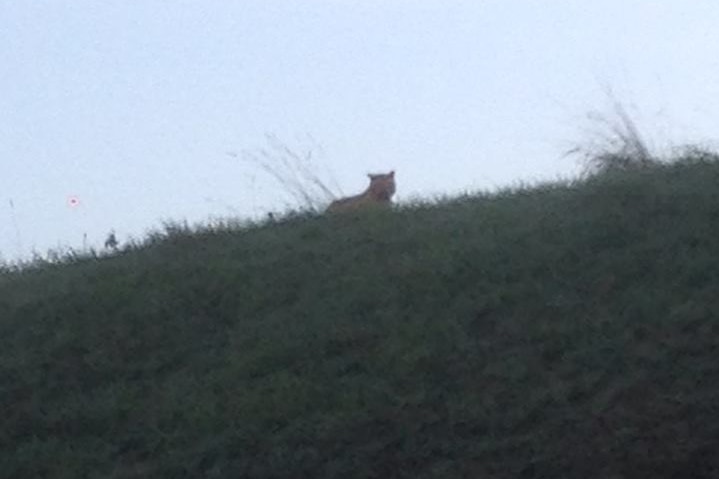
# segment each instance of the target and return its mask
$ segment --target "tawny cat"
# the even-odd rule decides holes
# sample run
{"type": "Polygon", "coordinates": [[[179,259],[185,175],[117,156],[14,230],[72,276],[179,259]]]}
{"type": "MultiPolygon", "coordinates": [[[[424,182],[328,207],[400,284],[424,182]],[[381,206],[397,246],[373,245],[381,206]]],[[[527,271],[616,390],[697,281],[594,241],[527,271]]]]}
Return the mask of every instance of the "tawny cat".
{"type": "Polygon", "coordinates": [[[336,200],[331,203],[326,210],[329,212],[334,212],[351,210],[369,205],[384,205],[389,206],[391,202],[391,198],[394,194],[396,189],[394,178],[394,170],[386,174],[367,174],[370,179],[370,184],[367,189],[361,194],[336,200]]]}

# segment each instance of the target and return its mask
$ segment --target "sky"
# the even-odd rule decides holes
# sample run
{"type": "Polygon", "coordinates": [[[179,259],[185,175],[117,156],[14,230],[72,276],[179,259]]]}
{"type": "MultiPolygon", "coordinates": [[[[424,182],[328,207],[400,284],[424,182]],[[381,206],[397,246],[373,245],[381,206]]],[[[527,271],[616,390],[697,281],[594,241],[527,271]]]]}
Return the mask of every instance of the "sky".
{"type": "Polygon", "coordinates": [[[101,245],[111,229],[120,242],[140,237],[165,221],[203,222],[218,217],[250,218],[285,209],[292,199],[252,158],[268,146],[269,134],[300,155],[311,152],[317,173],[340,194],[357,194],[367,187],[367,173],[396,170],[397,202],[569,177],[582,166],[565,151],[587,142],[601,129],[590,113],[609,109],[608,89],[623,103],[650,142],[662,148],[689,142],[714,143],[719,127],[719,2],[708,0],[607,0],[592,2],[573,0],[411,0],[173,0],[0,0],[0,258],[12,260],[47,251],[101,245]]]}

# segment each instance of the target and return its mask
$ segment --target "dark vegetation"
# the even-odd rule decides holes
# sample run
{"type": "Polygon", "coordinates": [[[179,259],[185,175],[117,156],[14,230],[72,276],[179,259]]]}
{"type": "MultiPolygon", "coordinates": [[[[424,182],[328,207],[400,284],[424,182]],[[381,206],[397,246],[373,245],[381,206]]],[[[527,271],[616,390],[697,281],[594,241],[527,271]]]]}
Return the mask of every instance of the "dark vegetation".
{"type": "Polygon", "coordinates": [[[218,225],[195,229],[176,226],[107,257],[75,257],[56,263],[40,262],[0,272],[0,476],[10,478],[532,478],[717,477],[719,434],[719,167],[715,155],[694,150],[669,163],[621,161],[621,154],[604,162],[605,168],[579,181],[520,188],[380,211],[331,216],[299,214],[261,225],[218,225]]]}

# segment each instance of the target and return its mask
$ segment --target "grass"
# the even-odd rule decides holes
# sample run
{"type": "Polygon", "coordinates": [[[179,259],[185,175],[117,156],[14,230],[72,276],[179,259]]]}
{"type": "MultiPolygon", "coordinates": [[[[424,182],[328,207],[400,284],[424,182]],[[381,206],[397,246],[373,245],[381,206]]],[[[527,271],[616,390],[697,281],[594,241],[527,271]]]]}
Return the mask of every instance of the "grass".
{"type": "Polygon", "coordinates": [[[14,478],[526,478],[715,477],[719,464],[715,451],[719,434],[719,294],[719,161],[707,153],[640,168],[611,168],[577,182],[540,185],[399,208],[344,215],[300,214],[260,225],[217,225],[203,228],[171,227],[113,256],[74,257],[58,264],[42,263],[0,273],[0,461],[3,477],[14,478]]]}

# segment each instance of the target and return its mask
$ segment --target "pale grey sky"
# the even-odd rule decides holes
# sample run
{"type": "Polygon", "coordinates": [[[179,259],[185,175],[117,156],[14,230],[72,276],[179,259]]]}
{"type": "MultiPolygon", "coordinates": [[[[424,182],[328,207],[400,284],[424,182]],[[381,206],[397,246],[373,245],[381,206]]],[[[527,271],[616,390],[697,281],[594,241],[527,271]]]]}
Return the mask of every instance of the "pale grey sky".
{"type": "Polygon", "coordinates": [[[576,162],[561,156],[572,142],[581,141],[588,111],[607,106],[601,85],[609,83],[652,137],[660,142],[712,141],[719,130],[719,2],[707,0],[545,0],[452,1],[448,0],[243,0],[31,0],[0,0],[0,254],[7,260],[57,247],[82,246],[83,234],[97,247],[113,227],[121,241],[129,235],[138,236],[164,219],[200,221],[212,216],[251,215],[282,208],[287,199],[264,173],[227,154],[266,146],[264,133],[274,133],[293,148],[305,149],[307,134],[323,147],[321,166],[330,169],[346,194],[360,192],[366,185],[366,172],[396,170],[399,200],[551,178],[576,172],[576,162]],[[78,207],[67,206],[72,195],[81,200],[78,207]]]}

